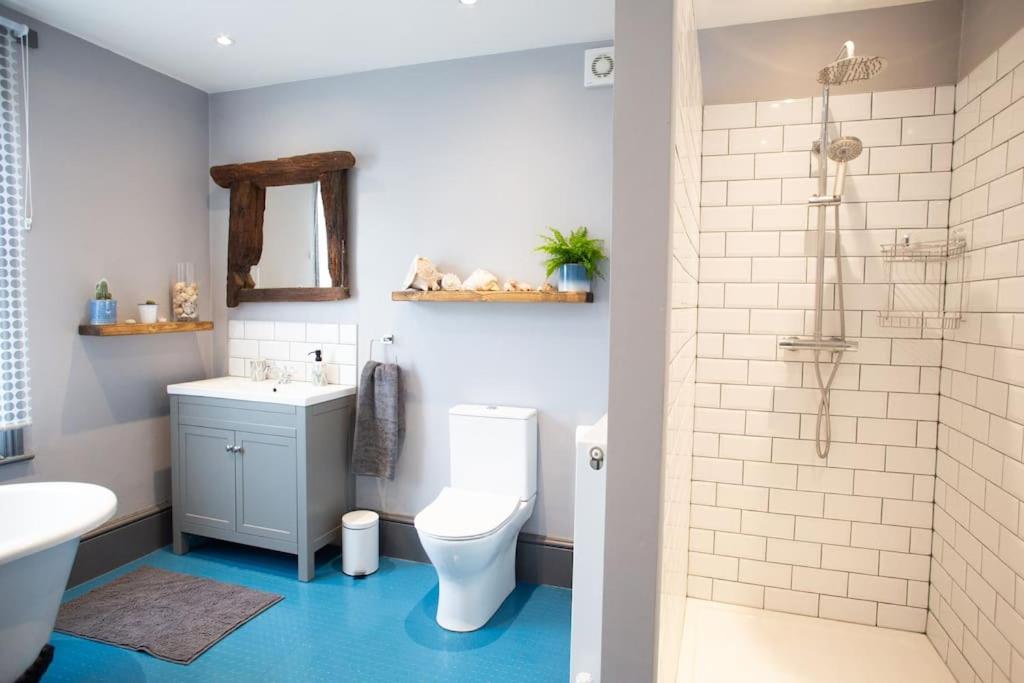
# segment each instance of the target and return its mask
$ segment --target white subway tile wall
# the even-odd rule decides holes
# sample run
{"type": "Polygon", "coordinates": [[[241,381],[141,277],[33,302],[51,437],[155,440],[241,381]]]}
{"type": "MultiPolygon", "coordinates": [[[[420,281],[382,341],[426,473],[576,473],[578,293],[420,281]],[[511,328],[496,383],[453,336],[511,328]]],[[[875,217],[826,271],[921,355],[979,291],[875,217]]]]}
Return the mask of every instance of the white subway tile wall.
{"type": "MultiPolygon", "coordinates": [[[[862,156],[850,165],[845,204],[840,211],[848,336],[859,342],[860,350],[846,354],[832,393],[833,448],[826,462],[813,451],[818,394],[811,354],[778,350],[778,338],[812,332],[817,216],[805,203],[816,190],[817,159],[809,150],[819,131],[821,98],[706,107],[698,322],[689,594],[696,597],[906,630],[926,630],[942,338],[939,332],[880,328],[876,312],[886,307],[888,289],[879,247],[909,233],[913,241],[946,237],[951,184],[967,185],[952,175],[954,86],[836,96],[831,102],[832,135],[857,135],[866,144],[862,156]]],[[[825,333],[838,334],[839,317],[835,309],[835,266],[826,266],[825,333]]],[[[1003,270],[1018,266],[1008,253],[997,260],[1003,270]]],[[[1004,188],[998,195],[1011,202],[1014,188],[1004,188]]]]}
{"type": "Polygon", "coordinates": [[[312,352],[320,348],[328,380],[332,384],[357,384],[357,326],[352,324],[286,322],[230,320],[228,324],[228,343],[229,375],[249,377],[251,362],[259,359],[271,361],[276,368],[288,370],[295,381],[310,381],[314,358],[312,352]]]}
{"type": "Polygon", "coordinates": [[[957,85],[952,196],[949,207],[951,230],[960,230],[967,239],[968,318],[962,327],[945,335],[940,383],[937,473],[927,634],[959,681],[1023,681],[1024,677],[1024,456],[1024,243],[1024,172],[1024,29],[957,85]]]}
{"type": "MultiPolygon", "coordinates": [[[[723,152],[729,145],[726,130],[716,135],[709,125],[706,135],[702,135],[703,100],[696,28],[691,1],[675,3],[675,27],[672,111],[672,229],[670,310],[669,315],[670,328],[663,463],[663,490],[660,571],[658,680],[675,680],[681,646],[689,561],[691,482],[697,341],[698,278],[700,233],[699,226],[702,154],[702,144],[723,150],[722,161],[716,172],[727,176],[733,173],[732,166],[750,164],[753,159],[737,161],[723,152]]],[[[748,105],[748,111],[721,110],[721,121],[726,129],[732,126],[732,120],[754,120],[754,105],[748,105]]]]}

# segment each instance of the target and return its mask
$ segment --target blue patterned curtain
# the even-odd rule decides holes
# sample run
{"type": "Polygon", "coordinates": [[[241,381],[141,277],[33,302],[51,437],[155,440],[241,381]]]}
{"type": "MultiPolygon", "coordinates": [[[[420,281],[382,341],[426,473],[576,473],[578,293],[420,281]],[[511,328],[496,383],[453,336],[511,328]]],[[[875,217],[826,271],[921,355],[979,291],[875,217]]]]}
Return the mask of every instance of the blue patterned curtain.
{"type": "Polygon", "coordinates": [[[0,149],[0,432],[23,428],[31,423],[25,266],[25,232],[29,226],[28,194],[25,181],[27,174],[23,171],[27,157],[23,141],[27,136],[26,119],[23,115],[27,49],[22,40],[27,32],[25,27],[0,17],[0,130],[3,134],[0,149]]]}

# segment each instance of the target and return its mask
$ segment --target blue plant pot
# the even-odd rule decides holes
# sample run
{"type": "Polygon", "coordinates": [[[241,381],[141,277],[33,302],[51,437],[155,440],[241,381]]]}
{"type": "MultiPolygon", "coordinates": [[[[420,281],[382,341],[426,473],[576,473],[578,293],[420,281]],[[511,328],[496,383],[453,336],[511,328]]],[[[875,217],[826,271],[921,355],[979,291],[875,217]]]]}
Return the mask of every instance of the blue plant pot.
{"type": "Polygon", "coordinates": [[[90,324],[97,325],[113,324],[117,322],[117,300],[96,300],[94,299],[90,301],[90,324]]]}
{"type": "Polygon", "coordinates": [[[586,268],[580,264],[565,264],[560,267],[559,272],[559,281],[558,290],[562,292],[591,292],[591,281],[587,274],[586,268]]]}

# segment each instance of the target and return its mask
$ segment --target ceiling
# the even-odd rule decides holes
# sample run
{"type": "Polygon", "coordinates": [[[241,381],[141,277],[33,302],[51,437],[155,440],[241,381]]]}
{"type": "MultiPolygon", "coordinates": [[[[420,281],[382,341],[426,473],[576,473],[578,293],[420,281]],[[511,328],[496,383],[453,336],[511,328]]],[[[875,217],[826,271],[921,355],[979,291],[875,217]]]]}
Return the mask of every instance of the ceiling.
{"type": "Polygon", "coordinates": [[[699,28],[708,28],[795,18],[919,3],[931,0],[694,0],[697,23],[699,28]]]}
{"type": "Polygon", "coordinates": [[[210,93],[398,66],[573,43],[611,40],[613,28],[614,0],[480,0],[476,6],[463,6],[456,0],[252,0],[6,0],[3,4],[210,93]],[[236,42],[225,49],[214,42],[220,33],[229,34],[236,42]]]}
{"type": "MultiPolygon", "coordinates": [[[[5,0],[5,5],[210,93],[398,66],[575,43],[612,40],[614,24],[614,0],[479,0],[475,6],[463,6],[456,0],[315,0],[5,0]],[[214,39],[223,32],[236,41],[229,47],[218,46],[214,39]]],[[[923,2],[929,0],[694,0],[699,28],[708,28],[923,2]]]]}

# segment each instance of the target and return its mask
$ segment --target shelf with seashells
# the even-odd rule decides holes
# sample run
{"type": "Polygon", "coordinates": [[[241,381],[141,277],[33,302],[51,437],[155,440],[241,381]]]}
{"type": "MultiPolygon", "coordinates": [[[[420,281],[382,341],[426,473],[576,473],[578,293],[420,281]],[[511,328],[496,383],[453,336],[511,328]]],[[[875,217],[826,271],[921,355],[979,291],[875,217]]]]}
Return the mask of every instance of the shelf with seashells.
{"type": "Polygon", "coordinates": [[[509,279],[501,283],[496,275],[484,269],[476,269],[463,281],[456,273],[440,271],[428,257],[415,256],[405,278],[401,290],[392,292],[392,301],[511,303],[589,303],[594,300],[590,292],[559,292],[548,282],[535,286],[519,280],[509,279]]]}

